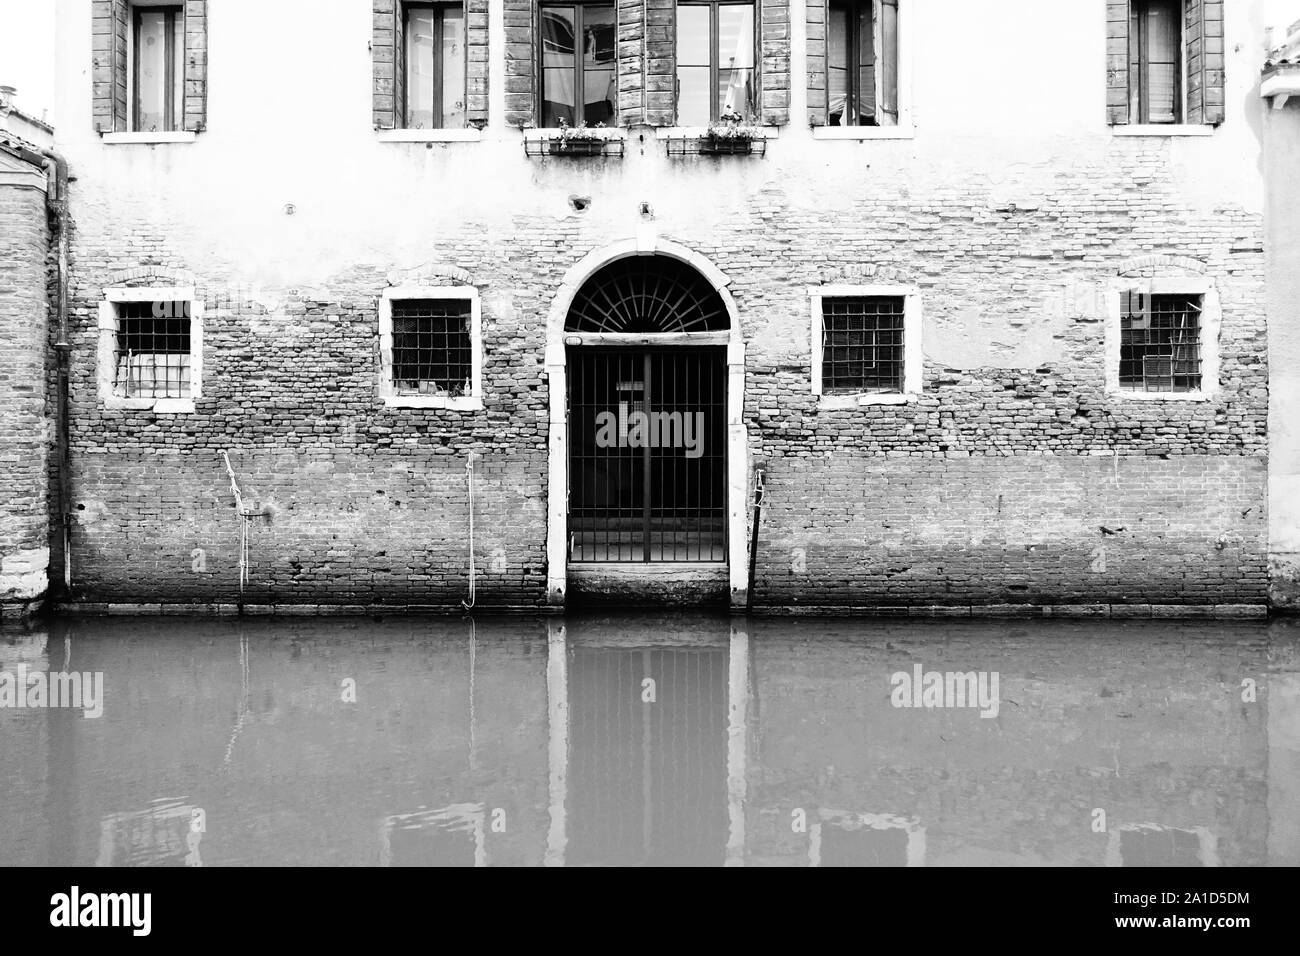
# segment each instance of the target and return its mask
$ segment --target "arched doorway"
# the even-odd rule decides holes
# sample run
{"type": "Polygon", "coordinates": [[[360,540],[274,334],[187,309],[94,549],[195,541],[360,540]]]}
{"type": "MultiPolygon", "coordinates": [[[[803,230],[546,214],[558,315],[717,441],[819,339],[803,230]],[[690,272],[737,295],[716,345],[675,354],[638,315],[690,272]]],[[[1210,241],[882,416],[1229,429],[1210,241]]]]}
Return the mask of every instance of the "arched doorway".
{"type": "Polygon", "coordinates": [[[674,578],[695,575],[718,582],[736,602],[744,597],[744,541],[745,443],[742,419],[743,347],[725,278],[702,257],[671,242],[625,243],[591,254],[572,270],[553,304],[548,330],[547,371],[551,392],[551,433],[548,521],[548,600],[563,604],[572,572],[612,571],[638,596],[639,583],[673,592],[674,578]]]}

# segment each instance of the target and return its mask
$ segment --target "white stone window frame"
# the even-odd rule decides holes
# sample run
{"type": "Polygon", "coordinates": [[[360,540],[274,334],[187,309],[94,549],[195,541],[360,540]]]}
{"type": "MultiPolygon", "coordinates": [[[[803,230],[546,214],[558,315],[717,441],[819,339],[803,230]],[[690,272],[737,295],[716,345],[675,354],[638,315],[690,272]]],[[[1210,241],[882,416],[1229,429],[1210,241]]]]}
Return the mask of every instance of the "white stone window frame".
{"type": "MultiPolygon", "coordinates": [[[[913,0],[898,0],[898,122],[892,126],[858,126],[836,127],[825,125],[812,126],[812,137],[817,140],[845,140],[854,141],[915,139],[915,129],[913,115],[913,53],[912,38],[913,0]]],[[[802,42],[806,45],[806,36],[802,42]]]]}
{"type": "Polygon", "coordinates": [[[1108,289],[1105,338],[1105,389],[1108,397],[1119,401],[1192,402],[1212,401],[1218,397],[1220,387],[1221,339],[1222,312],[1220,298],[1215,281],[1211,277],[1190,277],[1121,278],[1112,280],[1108,289]],[[1120,383],[1121,331],[1123,296],[1125,292],[1141,292],[1152,295],[1199,295],[1203,301],[1199,329],[1201,353],[1201,388],[1185,392],[1149,392],[1123,388],[1120,383]]]}
{"type": "Polygon", "coordinates": [[[864,829],[885,830],[896,829],[903,830],[906,835],[906,867],[924,867],[926,850],[926,829],[917,818],[885,813],[862,813],[821,808],[818,812],[818,821],[809,825],[808,866],[821,867],[821,848],[823,827],[828,825],[845,830],[859,830],[864,829]]]}
{"type": "Polygon", "coordinates": [[[147,287],[117,287],[105,289],[104,298],[99,304],[97,374],[100,401],[105,408],[149,410],[159,413],[194,413],[196,401],[202,397],[203,365],[203,306],[193,286],[151,286],[147,287]],[[120,304],[137,302],[186,302],[190,316],[190,395],[186,398],[127,397],[116,394],[115,387],[120,304]]]}
{"type": "Polygon", "coordinates": [[[1161,824],[1149,823],[1119,825],[1109,830],[1104,863],[1106,867],[1124,867],[1121,838],[1123,832],[1168,832],[1175,831],[1195,835],[1199,844],[1198,855],[1202,866],[1209,868],[1221,866],[1217,836],[1207,828],[1202,826],[1190,827],[1172,827],[1161,824]]]}
{"type": "Polygon", "coordinates": [[[871,284],[867,285],[826,285],[809,287],[810,315],[811,387],[821,409],[839,409],[878,405],[898,405],[911,403],[921,395],[923,367],[922,350],[922,302],[919,288],[914,285],[871,284]],[[864,392],[846,395],[828,395],[823,393],[823,300],[830,298],[858,298],[863,297],[900,297],[904,299],[904,327],[903,331],[904,373],[902,392],[864,392]]]}
{"type": "Polygon", "coordinates": [[[391,287],[384,290],[379,303],[379,349],[378,394],[386,406],[398,408],[425,408],[475,411],[484,409],[482,385],[483,350],[480,291],[474,286],[457,284],[437,286],[412,285],[391,287]],[[471,394],[463,396],[421,395],[403,394],[395,389],[393,377],[393,302],[420,299],[467,300],[470,304],[471,394]]]}

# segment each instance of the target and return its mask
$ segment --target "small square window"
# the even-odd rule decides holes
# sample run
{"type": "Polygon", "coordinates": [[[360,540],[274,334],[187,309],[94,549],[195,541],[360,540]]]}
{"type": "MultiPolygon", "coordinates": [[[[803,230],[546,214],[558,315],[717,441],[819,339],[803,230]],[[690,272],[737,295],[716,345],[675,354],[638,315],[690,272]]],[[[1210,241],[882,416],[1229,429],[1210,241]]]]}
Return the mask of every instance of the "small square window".
{"type": "Polygon", "coordinates": [[[117,338],[115,356],[113,395],[124,398],[191,398],[191,329],[190,302],[167,302],[131,302],[118,304],[117,338]]]}
{"type": "Polygon", "coordinates": [[[435,287],[413,286],[386,289],[380,303],[378,392],[386,405],[404,407],[482,409],[481,383],[482,347],[478,290],[468,286],[435,287]]]}
{"type": "Polygon", "coordinates": [[[1203,301],[1201,295],[1161,294],[1127,291],[1122,294],[1119,382],[1122,388],[1135,391],[1179,393],[1200,391],[1201,386],[1201,320],[1203,301]]]}
{"type": "Polygon", "coordinates": [[[99,394],[106,407],[149,409],[162,412],[193,412],[194,400],[201,397],[202,371],[202,306],[191,287],[108,288],[100,308],[98,366],[99,394]]]}
{"type": "Polygon", "coordinates": [[[393,347],[392,372],[394,388],[398,394],[461,397],[472,395],[471,304],[467,299],[394,301],[393,306],[393,347]]]}
{"type": "Polygon", "coordinates": [[[902,392],[904,388],[904,328],[905,304],[903,296],[868,296],[864,297],[826,297],[822,301],[822,395],[842,395],[881,392],[902,392]]]}

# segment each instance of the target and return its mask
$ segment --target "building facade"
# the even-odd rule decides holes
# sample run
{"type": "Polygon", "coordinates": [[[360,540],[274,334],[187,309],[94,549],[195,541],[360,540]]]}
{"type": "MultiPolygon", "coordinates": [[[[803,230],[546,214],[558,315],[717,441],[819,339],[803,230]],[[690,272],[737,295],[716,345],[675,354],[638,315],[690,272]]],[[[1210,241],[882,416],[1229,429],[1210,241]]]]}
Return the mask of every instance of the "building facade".
{"type": "MultiPolygon", "coordinates": [[[[994,20],[976,5],[922,0],[566,3],[486,0],[434,4],[346,0],[324,17],[308,2],[58,0],[58,149],[71,170],[66,310],[68,365],[66,456],[51,437],[49,485],[68,489],[49,515],[7,507],[6,556],[52,538],[47,574],[64,604],[542,606],[581,600],[719,600],[735,606],[1162,613],[1153,606],[1251,614],[1266,607],[1291,559],[1270,553],[1268,259],[1260,66],[1273,2],[1010,2],[994,20]]],[[[37,434],[53,436],[57,395],[47,395],[37,434]]],[[[44,364],[58,334],[39,309],[44,364]]],[[[1269,121],[1296,126],[1294,101],[1269,121]]]]}

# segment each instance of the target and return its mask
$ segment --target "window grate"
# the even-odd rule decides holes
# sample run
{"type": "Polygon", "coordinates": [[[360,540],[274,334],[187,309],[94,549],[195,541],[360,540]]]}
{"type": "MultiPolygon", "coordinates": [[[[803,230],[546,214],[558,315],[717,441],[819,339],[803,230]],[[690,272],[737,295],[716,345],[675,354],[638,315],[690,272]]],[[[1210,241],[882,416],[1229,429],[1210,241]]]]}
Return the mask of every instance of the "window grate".
{"type": "Polygon", "coordinates": [[[392,305],[393,325],[392,365],[394,386],[397,392],[404,394],[467,396],[472,394],[471,302],[467,299],[395,300],[392,305]]]}
{"type": "Polygon", "coordinates": [[[905,300],[903,296],[828,297],[822,300],[823,324],[822,394],[853,394],[903,391],[904,359],[904,324],[905,300]]]}
{"type": "Polygon", "coordinates": [[[1123,295],[1121,322],[1120,383],[1124,389],[1153,392],[1191,392],[1201,388],[1201,358],[1200,323],[1202,300],[1200,295],[1152,294],[1130,291],[1123,295]]]}
{"type": "Polygon", "coordinates": [[[132,302],[119,304],[116,349],[115,394],[125,397],[154,398],[188,398],[191,393],[191,336],[190,307],[188,302],[132,302]]]}

